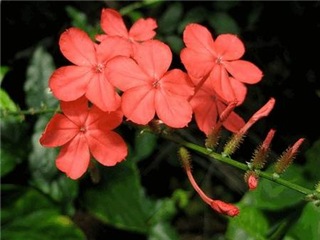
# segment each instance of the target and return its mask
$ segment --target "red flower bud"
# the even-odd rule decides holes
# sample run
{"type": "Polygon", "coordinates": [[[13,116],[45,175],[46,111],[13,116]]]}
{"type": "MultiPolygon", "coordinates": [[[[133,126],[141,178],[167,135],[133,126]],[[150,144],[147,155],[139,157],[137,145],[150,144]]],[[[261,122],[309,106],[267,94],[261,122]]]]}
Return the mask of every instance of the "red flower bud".
{"type": "Polygon", "coordinates": [[[239,210],[235,205],[223,202],[224,201],[217,200],[213,200],[210,204],[210,205],[213,209],[219,213],[227,215],[233,217],[239,214],[240,211],[239,210]]]}

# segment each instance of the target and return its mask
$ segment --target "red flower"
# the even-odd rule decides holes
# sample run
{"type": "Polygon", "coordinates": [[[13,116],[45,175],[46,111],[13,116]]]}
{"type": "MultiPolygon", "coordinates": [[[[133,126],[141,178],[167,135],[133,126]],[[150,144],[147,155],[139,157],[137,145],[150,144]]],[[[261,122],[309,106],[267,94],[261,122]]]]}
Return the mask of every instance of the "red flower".
{"type": "Polygon", "coordinates": [[[242,60],[239,60],[243,55],[245,51],[244,46],[240,39],[234,35],[228,34],[220,34],[215,41],[208,29],[198,24],[189,24],[185,29],[183,35],[183,39],[186,46],[181,53],[181,59],[191,78],[199,80],[204,77],[208,77],[207,81],[210,81],[218,95],[228,101],[238,100],[239,95],[244,95],[240,98],[244,98],[246,93],[243,89],[243,83],[252,84],[259,82],[262,77],[262,73],[260,69],[250,62],[242,60]],[[229,77],[231,74],[232,78],[229,77]]]}
{"type": "MultiPolygon", "coordinates": [[[[216,125],[222,112],[226,109],[227,105],[215,92],[212,85],[208,84],[206,81],[202,87],[192,98],[190,102],[192,106],[194,113],[196,122],[199,129],[207,135],[210,134],[213,129],[216,125]]],[[[243,127],[245,123],[243,119],[233,111],[232,111],[228,117],[222,123],[224,127],[228,130],[232,132],[237,132],[243,127]]]]}
{"type": "Polygon", "coordinates": [[[120,102],[120,97],[116,92],[114,86],[112,86],[105,76],[105,70],[106,62],[112,58],[119,55],[129,56],[131,52],[131,48],[127,41],[119,38],[106,39],[98,45],[93,42],[86,33],[79,29],[75,28],[69,28],[61,36],[59,41],[60,49],[64,56],[75,65],[61,67],[54,72],[50,78],[49,82],[49,86],[53,92],[54,96],[63,101],[73,101],[84,95],[94,104],[104,111],[113,111],[119,108],[120,102]]]}
{"type": "Polygon", "coordinates": [[[151,18],[144,19],[142,18],[136,21],[128,31],[123,19],[119,12],[113,9],[109,8],[104,8],[106,9],[102,9],[101,16],[100,24],[102,29],[106,34],[97,35],[96,39],[101,42],[109,36],[113,37],[114,36],[122,37],[123,38],[134,44],[136,42],[141,42],[152,39],[157,33],[153,30],[158,27],[155,20],[151,18]]]}
{"type": "Polygon", "coordinates": [[[193,94],[193,89],[189,81],[188,75],[179,69],[175,69],[168,71],[172,58],[172,54],[169,47],[165,44],[156,40],[150,40],[143,43],[137,47],[135,55],[135,60],[127,57],[117,57],[110,61],[107,66],[108,70],[108,79],[117,87],[124,92],[122,96],[122,111],[127,118],[135,123],[144,125],[154,118],[155,114],[166,124],[171,127],[178,128],[184,127],[191,121],[192,115],[192,108],[187,98],[193,94]]]}
{"type": "Polygon", "coordinates": [[[67,102],[61,102],[61,107],[63,114],[55,114],[48,124],[40,139],[40,143],[46,147],[55,147],[62,146],[60,153],[57,157],[56,164],[57,168],[66,173],[70,178],[75,179],[79,178],[84,174],[88,167],[91,154],[97,161],[106,166],[112,166],[123,160],[127,154],[127,147],[121,136],[114,132],[112,130],[121,124],[123,115],[120,111],[116,111],[107,113],[102,111],[95,106],[88,108],[88,101],[83,97],[75,101],[67,102]]]}

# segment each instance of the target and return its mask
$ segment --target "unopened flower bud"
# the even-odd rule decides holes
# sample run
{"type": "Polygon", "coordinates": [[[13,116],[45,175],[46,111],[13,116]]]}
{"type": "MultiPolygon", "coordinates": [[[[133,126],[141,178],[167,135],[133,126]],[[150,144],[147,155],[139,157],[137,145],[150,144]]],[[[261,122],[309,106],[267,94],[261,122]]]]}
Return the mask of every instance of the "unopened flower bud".
{"type": "Polygon", "coordinates": [[[298,139],[293,146],[288,148],[280,157],[275,165],[275,173],[278,174],[282,174],[288,167],[292,162],[296,156],[298,151],[298,149],[305,139],[303,138],[298,139]]]}
{"type": "Polygon", "coordinates": [[[238,132],[239,133],[234,134],[224,147],[223,155],[229,156],[234,153],[237,148],[239,147],[243,140],[249,128],[256,122],[260,119],[267,116],[273,108],[275,103],[275,99],[271,98],[265,105],[256,112],[238,132]]]}
{"type": "Polygon", "coordinates": [[[239,214],[240,211],[239,210],[235,205],[231,204],[218,200],[213,200],[210,204],[210,205],[212,208],[213,209],[219,213],[233,217],[239,214]]]}
{"type": "Polygon", "coordinates": [[[266,162],[270,149],[270,145],[275,133],[275,129],[271,129],[268,133],[263,143],[255,150],[251,163],[253,169],[262,169],[264,166],[266,162]]]}
{"type": "Polygon", "coordinates": [[[247,184],[248,184],[249,190],[255,190],[258,185],[259,180],[258,176],[254,171],[250,170],[245,173],[244,178],[247,184]]]}

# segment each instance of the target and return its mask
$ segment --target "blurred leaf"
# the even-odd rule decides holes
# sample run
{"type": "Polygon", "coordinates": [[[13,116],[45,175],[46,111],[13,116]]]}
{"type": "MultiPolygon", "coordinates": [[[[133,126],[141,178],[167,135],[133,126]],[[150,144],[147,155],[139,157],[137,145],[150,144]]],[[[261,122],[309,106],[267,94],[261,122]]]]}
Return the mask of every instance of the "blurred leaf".
{"type": "Polygon", "coordinates": [[[293,225],[291,229],[289,231],[286,238],[283,240],[293,239],[298,240],[311,239],[309,240],[318,239],[320,235],[320,207],[316,207],[312,202],[306,204],[299,219],[297,223],[293,225]]]}
{"type": "Polygon", "coordinates": [[[217,12],[210,15],[209,14],[207,19],[209,23],[209,24],[214,30],[217,35],[225,33],[227,33],[239,35],[240,33],[240,29],[238,25],[234,19],[228,14],[224,12],[217,12]]]}
{"type": "Polygon", "coordinates": [[[183,13],[183,7],[182,3],[178,2],[175,2],[171,3],[163,14],[159,19],[158,22],[158,32],[159,32],[163,34],[169,34],[174,32],[175,31],[176,31],[183,13]]]}
{"type": "Polygon", "coordinates": [[[240,214],[235,217],[230,219],[229,222],[226,234],[226,239],[249,240],[266,240],[265,236],[266,236],[269,226],[267,219],[262,212],[258,209],[254,207],[250,206],[240,205],[240,214]]]}
{"type": "Polygon", "coordinates": [[[183,19],[179,23],[178,29],[178,33],[181,34],[184,30],[187,24],[192,23],[199,23],[199,24],[206,20],[206,16],[210,13],[208,13],[207,9],[201,6],[199,6],[193,8],[186,13],[183,19]]]}
{"type": "Polygon", "coordinates": [[[178,235],[173,226],[172,226],[167,222],[159,222],[152,227],[149,235],[148,240],[168,240],[168,239],[172,240],[176,240],[180,239],[178,235]]]}
{"type": "Polygon", "coordinates": [[[28,107],[38,109],[44,106],[50,107],[57,106],[58,102],[49,91],[48,85],[48,81],[55,68],[53,60],[50,54],[46,52],[42,46],[38,46],[34,52],[29,65],[27,69],[27,77],[26,81],[24,85],[24,89],[26,94],[26,102],[28,107]]]}
{"type": "Polygon", "coordinates": [[[222,11],[227,11],[233,8],[240,3],[238,2],[240,1],[213,1],[214,9],[216,9],[222,11]]]}
{"type": "MultiPolygon", "coordinates": [[[[296,191],[266,179],[260,179],[259,185],[256,190],[246,193],[241,201],[245,204],[256,207],[261,209],[274,210],[278,210],[293,206],[297,204],[303,200],[304,195],[296,191]]],[[[300,167],[292,164],[280,178],[286,179],[293,183],[299,184],[303,186],[308,186],[308,183],[303,176],[303,169],[300,167]]]]}
{"type": "Polygon", "coordinates": [[[10,152],[5,149],[1,148],[1,156],[0,160],[1,172],[1,177],[5,176],[7,174],[12,171],[15,167],[20,161],[18,161],[16,160],[14,155],[10,152]]]}
{"type": "Polygon", "coordinates": [[[137,132],[134,142],[134,151],[131,158],[133,162],[134,161],[140,161],[148,157],[152,154],[155,149],[157,145],[157,142],[158,136],[152,133],[147,131],[142,131],[144,132],[137,132]]]}
{"type": "Polygon", "coordinates": [[[11,172],[15,167],[17,165],[21,163],[25,160],[27,160],[25,156],[27,151],[29,150],[29,144],[28,137],[26,134],[27,130],[27,126],[26,122],[22,122],[15,116],[9,116],[0,120],[1,142],[1,155],[0,159],[1,165],[1,177],[2,177],[11,172]]]}
{"type": "Polygon", "coordinates": [[[0,109],[3,110],[13,111],[17,111],[18,108],[17,107],[15,103],[14,102],[7,93],[4,89],[0,89],[0,109]]]}
{"type": "Polygon", "coordinates": [[[168,44],[169,44],[170,47],[173,52],[179,56],[180,52],[184,46],[184,44],[181,38],[175,35],[169,35],[171,36],[166,36],[164,41],[168,44]]]}
{"type": "Polygon", "coordinates": [[[10,69],[8,66],[0,66],[0,84],[2,84],[2,81],[3,79],[6,74],[10,69]]]}
{"type": "Polygon", "coordinates": [[[74,224],[71,219],[60,214],[56,207],[43,195],[32,189],[14,186],[12,185],[4,185],[2,188],[2,200],[1,217],[2,225],[1,234],[3,239],[11,240],[30,239],[34,240],[39,239],[53,240],[58,239],[72,239],[76,240],[85,239],[84,235],[74,224]]]}
{"type": "Polygon", "coordinates": [[[144,200],[143,190],[140,184],[139,174],[135,165],[132,160],[127,160],[124,162],[120,163],[113,167],[107,168],[101,174],[101,179],[100,183],[90,188],[84,189],[84,198],[82,202],[87,209],[99,219],[105,223],[121,229],[139,232],[142,233],[146,233],[148,229],[148,225],[147,223],[149,215],[145,210],[148,205],[144,200]]]}
{"type": "Polygon", "coordinates": [[[91,38],[92,39],[94,39],[95,35],[101,32],[100,25],[100,18],[97,22],[95,26],[90,25],[87,17],[86,14],[75,8],[71,6],[66,6],[65,10],[66,10],[67,13],[71,20],[71,25],[74,27],[80,28],[81,29],[87,33],[91,38]]]}
{"type": "Polygon", "coordinates": [[[39,140],[44,129],[46,125],[49,121],[50,116],[46,115],[42,115],[37,121],[35,125],[34,133],[32,136],[32,150],[29,156],[29,168],[32,176],[31,180],[31,184],[39,189],[44,193],[48,195],[58,203],[61,207],[62,211],[72,215],[74,211],[73,202],[78,193],[78,182],[72,180],[68,178],[62,173],[58,171],[55,164],[55,160],[58,153],[58,149],[46,148],[40,145],[39,140]]]}
{"type": "Polygon", "coordinates": [[[310,175],[312,179],[316,181],[320,180],[319,170],[320,162],[320,139],[316,141],[315,141],[311,147],[307,150],[305,154],[306,160],[306,164],[305,168],[306,172],[310,175]]]}

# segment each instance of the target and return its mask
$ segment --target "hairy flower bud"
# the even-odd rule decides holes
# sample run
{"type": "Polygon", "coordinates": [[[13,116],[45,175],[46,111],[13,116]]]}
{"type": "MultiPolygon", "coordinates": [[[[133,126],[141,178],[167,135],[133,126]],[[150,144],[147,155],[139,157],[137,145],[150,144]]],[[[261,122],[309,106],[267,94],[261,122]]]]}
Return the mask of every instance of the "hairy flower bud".
{"type": "Polygon", "coordinates": [[[298,151],[298,149],[305,139],[303,138],[298,139],[293,146],[288,148],[287,150],[283,152],[283,153],[280,157],[275,165],[275,173],[278,174],[282,174],[288,167],[292,162],[296,156],[298,151]]]}

